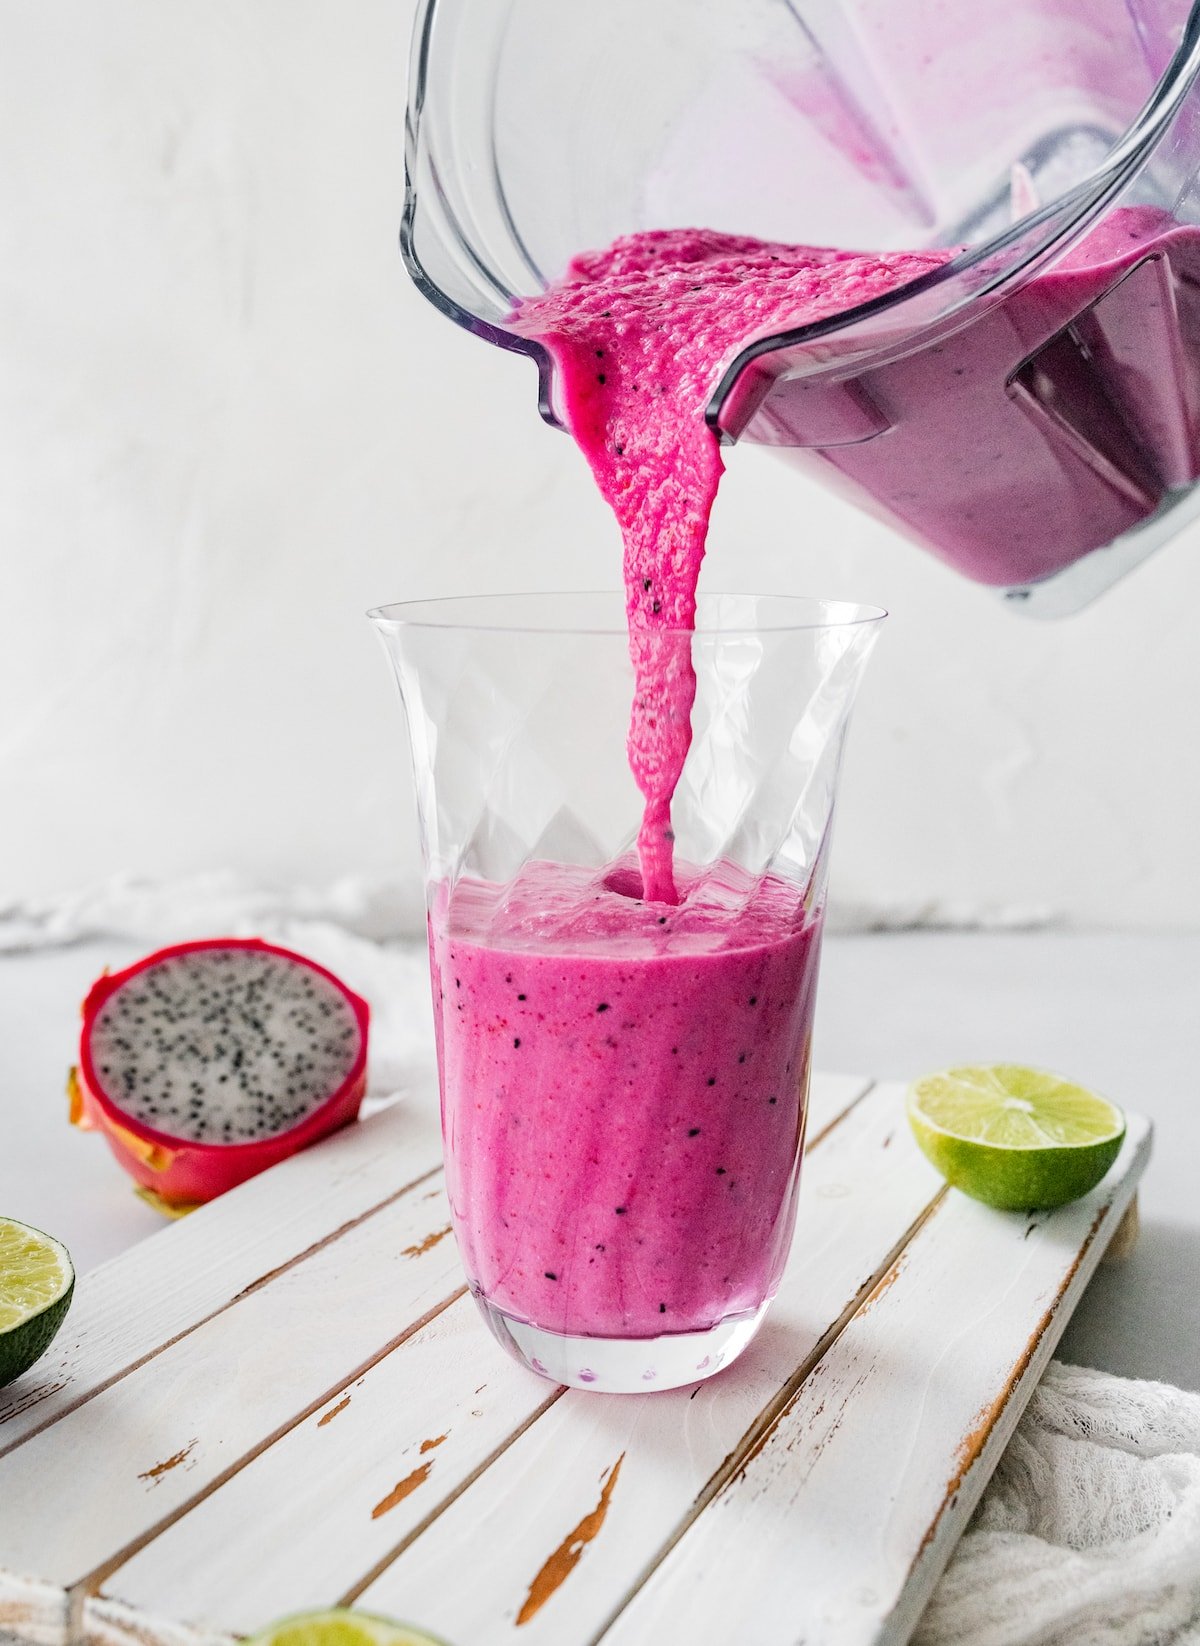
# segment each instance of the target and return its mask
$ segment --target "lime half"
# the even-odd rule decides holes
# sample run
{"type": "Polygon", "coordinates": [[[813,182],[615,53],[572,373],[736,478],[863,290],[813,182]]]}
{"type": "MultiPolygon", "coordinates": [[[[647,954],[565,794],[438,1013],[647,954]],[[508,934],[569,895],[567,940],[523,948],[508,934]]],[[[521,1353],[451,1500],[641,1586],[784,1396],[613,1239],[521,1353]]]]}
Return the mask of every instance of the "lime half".
{"type": "Polygon", "coordinates": [[[977,1200],[1002,1209],[1025,1210],[1057,1207],[1085,1195],[1102,1179],[1115,1160],[1126,1130],[1122,1110],[1101,1096],[1051,1073],[1011,1064],[958,1067],[915,1081],[909,1089],[907,1104],[910,1123],[921,1150],[950,1183],[977,1200]]]}
{"type": "Polygon", "coordinates": [[[298,1614],[275,1623],[253,1636],[246,1646],[444,1646],[443,1642],[426,1633],[401,1623],[365,1612],[343,1609],[332,1609],[298,1614]]]}
{"type": "Polygon", "coordinates": [[[70,1305],[75,1277],[70,1257],[62,1243],[15,1220],[0,1218],[0,1387],[10,1383],[29,1369],[45,1352],[60,1327],[70,1305]]]}

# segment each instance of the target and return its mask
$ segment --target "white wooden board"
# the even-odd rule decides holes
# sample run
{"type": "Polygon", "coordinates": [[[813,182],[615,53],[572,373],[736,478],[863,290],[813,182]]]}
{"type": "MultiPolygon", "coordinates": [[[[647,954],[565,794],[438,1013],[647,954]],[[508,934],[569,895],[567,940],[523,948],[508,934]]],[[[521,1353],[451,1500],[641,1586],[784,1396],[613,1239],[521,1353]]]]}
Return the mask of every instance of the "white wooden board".
{"type": "Polygon", "coordinates": [[[171,1228],[82,1282],[63,1345],[0,1403],[0,1632],[36,1646],[190,1646],[229,1641],[295,1609],[351,1601],[425,1625],[457,1646],[652,1646],[682,1638],[692,1646],[904,1642],[1077,1298],[1131,1197],[1149,1148],[1149,1125],[1134,1118],[1120,1161],[1092,1197],[1058,1213],[1028,1218],[992,1213],[945,1189],[910,1141],[898,1086],[840,1077],[816,1078],[794,1253],[768,1324],[736,1365],[694,1390],[625,1397],[559,1391],[503,1358],[464,1293],[437,1167],[436,1100],[428,1093],[341,1134],[171,1228]]]}
{"type": "Polygon", "coordinates": [[[0,1391],[0,1456],[129,1369],[225,1307],[306,1250],[335,1235],[403,1189],[439,1170],[441,1148],[437,1112],[425,1099],[398,1103],[288,1162],[286,1172],[268,1172],[235,1189],[218,1202],[164,1228],[157,1236],[79,1279],[69,1317],[51,1349],[29,1376],[0,1391]]]}

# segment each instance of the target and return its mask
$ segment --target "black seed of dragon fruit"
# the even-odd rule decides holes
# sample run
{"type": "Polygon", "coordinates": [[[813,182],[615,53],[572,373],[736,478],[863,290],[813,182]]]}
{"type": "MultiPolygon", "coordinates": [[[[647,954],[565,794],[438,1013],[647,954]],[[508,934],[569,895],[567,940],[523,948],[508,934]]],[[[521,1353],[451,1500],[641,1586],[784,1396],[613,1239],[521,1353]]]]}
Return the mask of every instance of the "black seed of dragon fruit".
{"type": "Polygon", "coordinates": [[[93,1065],[106,1075],[105,1090],[125,1113],[168,1134],[189,1140],[235,1144],[292,1129],[341,1088],[359,1057],[362,1034],[351,1003],[336,984],[305,965],[277,953],[232,949],[202,949],[171,957],[129,979],[99,1008],[89,1040],[93,1065]]]}

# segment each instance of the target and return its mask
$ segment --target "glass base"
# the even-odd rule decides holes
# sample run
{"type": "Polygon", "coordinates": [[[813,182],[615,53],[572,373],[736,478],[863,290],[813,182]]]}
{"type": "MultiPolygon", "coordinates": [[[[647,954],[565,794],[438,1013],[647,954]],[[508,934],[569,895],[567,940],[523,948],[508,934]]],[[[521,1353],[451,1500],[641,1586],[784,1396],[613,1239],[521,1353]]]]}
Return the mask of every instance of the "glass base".
{"type": "Polygon", "coordinates": [[[551,1382],[606,1393],[639,1393],[677,1388],[705,1380],[735,1360],[754,1337],[769,1307],[769,1300],[752,1313],[729,1317],[707,1330],[648,1338],[627,1339],[557,1334],[509,1317],[477,1293],[475,1300],[495,1338],[520,1363],[551,1382]]]}

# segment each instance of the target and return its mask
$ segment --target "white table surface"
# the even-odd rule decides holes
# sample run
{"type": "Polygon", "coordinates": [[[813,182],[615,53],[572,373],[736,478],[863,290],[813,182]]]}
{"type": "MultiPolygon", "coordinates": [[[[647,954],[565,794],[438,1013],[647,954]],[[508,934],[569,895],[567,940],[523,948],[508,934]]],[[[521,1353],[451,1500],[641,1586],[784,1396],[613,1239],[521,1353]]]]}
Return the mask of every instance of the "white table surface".
{"type": "MultiPolygon", "coordinates": [[[[829,938],[825,945],[815,1060],[821,1068],[905,1078],[958,1061],[1018,1060],[1059,1070],[1152,1117],[1158,1131],[1155,1152],[1141,1190],[1142,1234],[1129,1260],[1099,1272],[1080,1305],[1059,1350],[1065,1358],[1120,1373],[1200,1387],[1200,936],[1084,936],[1056,934],[917,933],[829,938]]],[[[0,1211],[58,1234],[67,1243],[81,1272],[160,1228],[162,1221],[136,1198],[100,1139],[68,1129],[64,1078],[75,1049],[79,1001],[100,969],[134,959],[134,948],[113,942],[0,958],[0,1211]]]]}

